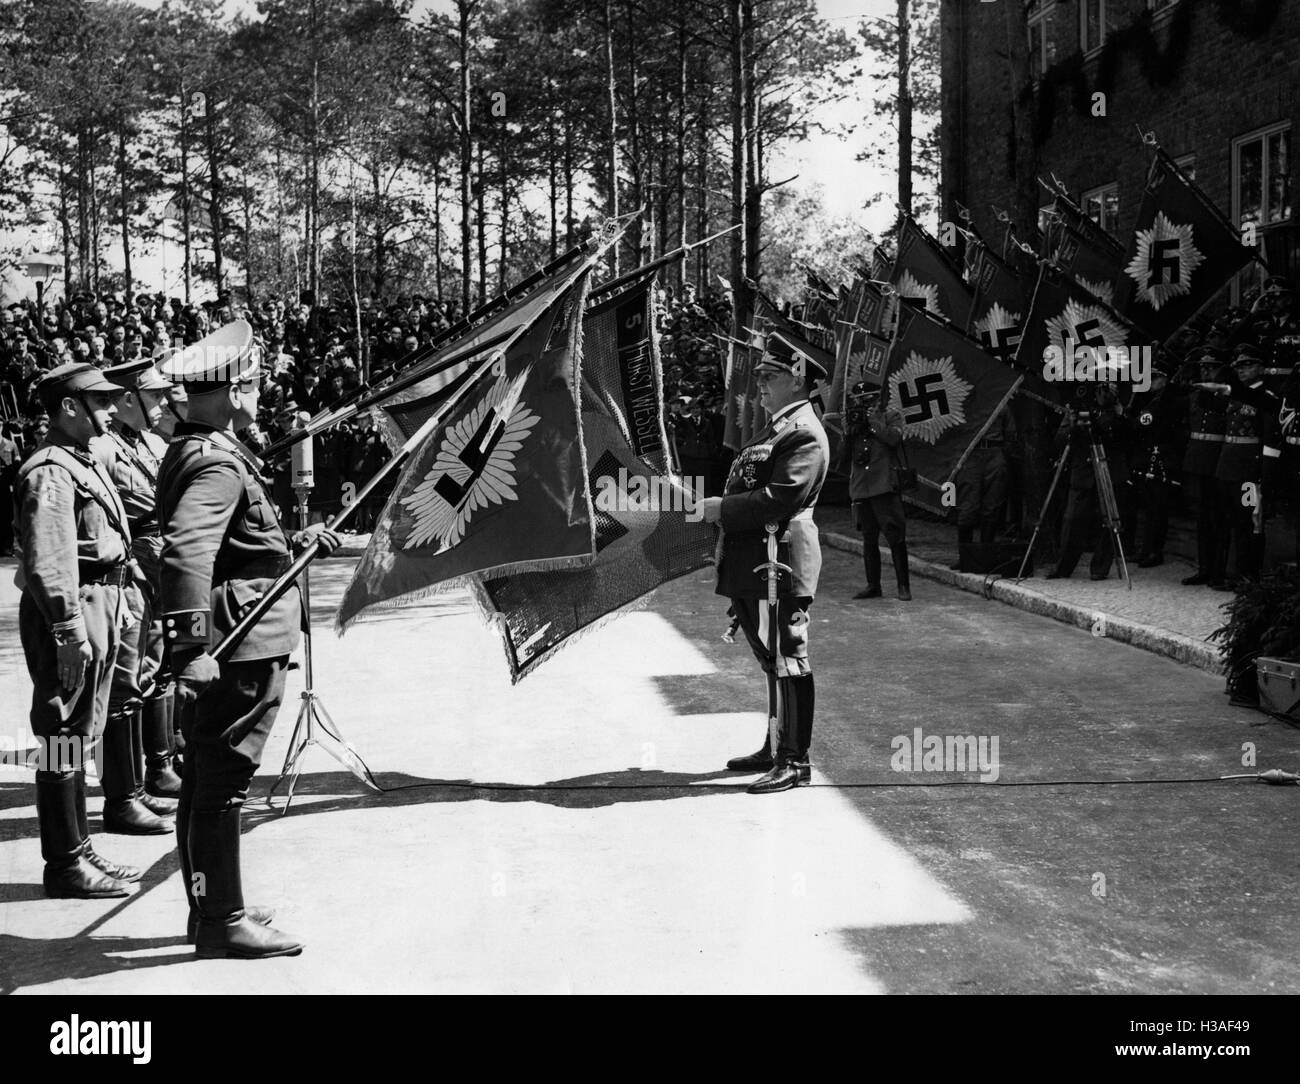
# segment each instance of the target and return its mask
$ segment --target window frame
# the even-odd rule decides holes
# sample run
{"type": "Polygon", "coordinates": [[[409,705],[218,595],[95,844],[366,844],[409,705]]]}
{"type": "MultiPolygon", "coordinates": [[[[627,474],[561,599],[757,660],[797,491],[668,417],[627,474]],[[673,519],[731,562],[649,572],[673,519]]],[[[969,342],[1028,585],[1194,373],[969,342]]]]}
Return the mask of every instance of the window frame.
{"type": "Polygon", "coordinates": [[[1049,57],[1049,48],[1052,44],[1049,33],[1052,19],[1057,5],[1057,0],[1031,0],[1027,15],[1027,25],[1029,37],[1028,47],[1031,64],[1031,78],[1040,79],[1050,66],[1049,57]],[[1040,46],[1040,60],[1037,70],[1032,70],[1035,36],[1040,46]]]}
{"type": "Polygon", "coordinates": [[[1104,231],[1113,236],[1117,234],[1117,230],[1119,218],[1119,181],[1113,181],[1084,191],[1080,195],[1080,209],[1104,231]],[[1114,193],[1114,221],[1107,223],[1105,209],[1105,196],[1114,193]],[[1100,212],[1097,219],[1092,219],[1088,205],[1093,198],[1098,202],[1100,212]]]}
{"type": "Polygon", "coordinates": [[[1089,0],[1080,0],[1079,7],[1079,47],[1085,59],[1096,56],[1102,50],[1109,35],[1115,27],[1107,31],[1108,16],[1117,0],[1096,0],[1099,6],[1099,25],[1101,29],[1100,40],[1090,45],[1087,40],[1088,6],[1089,0]]]}
{"type": "MultiPolygon", "coordinates": [[[[1239,236],[1243,227],[1241,200],[1241,150],[1251,143],[1261,143],[1261,173],[1260,178],[1261,200],[1261,217],[1256,226],[1259,242],[1258,251],[1263,252],[1265,234],[1274,229],[1285,229],[1296,221],[1290,214],[1276,222],[1267,221],[1268,204],[1270,187],[1268,141],[1271,136],[1285,132],[1290,136],[1294,130],[1291,120],[1280,120],[1232,138],[1230,145],[1230,219],[1239,236]]],[[[1259,263],[1253,262],[1234,277],[1231,286],[1232,304],[1239,303],[1242,293],[1260,278],[1259,263]]],[[[1288,139],[1288,194],[1282,205],[1287,212],[1291,212],[1290,185],[1290,162],[1295,148],[1288,139]]]]}

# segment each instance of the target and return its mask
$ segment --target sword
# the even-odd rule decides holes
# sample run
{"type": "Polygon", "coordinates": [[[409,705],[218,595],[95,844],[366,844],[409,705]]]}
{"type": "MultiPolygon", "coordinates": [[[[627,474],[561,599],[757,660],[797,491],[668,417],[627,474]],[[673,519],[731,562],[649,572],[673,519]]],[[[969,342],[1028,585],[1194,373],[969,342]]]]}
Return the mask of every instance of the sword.
{"type": "Polygon", "coordinates": [[[777,532],[780,524],[769,522],[764,525],[767,533],[767,562],[754,567],[754,572],[765,572],[767,580],[768,646],[772,661],[772,667],[767,673],[768,695],[768,727],[771,756],[776,760],[779,742],[778,688],[776,670],[779,646],[777,621],[778,603],[778,579],[781,571],[792,572],[791,567],[778,561],[777,532]]]}

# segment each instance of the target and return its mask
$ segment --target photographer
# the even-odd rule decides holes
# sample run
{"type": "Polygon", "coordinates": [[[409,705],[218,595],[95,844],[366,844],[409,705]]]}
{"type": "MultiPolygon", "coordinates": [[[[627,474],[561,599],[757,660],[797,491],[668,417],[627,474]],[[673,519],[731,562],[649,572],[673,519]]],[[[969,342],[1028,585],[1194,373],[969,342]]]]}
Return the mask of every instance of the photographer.
{"type": "Polygon", "coordinates": [[[878,598],[882,596],[881,579],[882,565],[877,537],[883,532],[890,546],[896,575],[898,599],[911,601],[905,516],[901,493],[898,450],[903,441],[904,419],[897,406],[883,404],[881,390],[859,382],[850,393],[846,414],[847,450],[851,457],[850,488],[855,527],[862,532],[867,586],[855,595],[856,599],[878,598]]]}
{"type": "Polygon", "coordinates": [[[1132,427],[1112,385],[1101,383],[1092,387],[1085,385],[1078,389],[1074,405],[1068,409],[1056,437],[1058,452],[1071,445],[1070,485],[1057,566],[1046,578],[1070,578],[1091,534],[1100,526],[1100,535],[1091,559],[1091,579],[1097,581],[1108,578],[1114,554],[1114,543],[1097,490],[1093,453],[1094,445],[1104,453],[1122,523],[1131,513],[1127,510],[1129,490],[1128,456],[1132,427]]]}

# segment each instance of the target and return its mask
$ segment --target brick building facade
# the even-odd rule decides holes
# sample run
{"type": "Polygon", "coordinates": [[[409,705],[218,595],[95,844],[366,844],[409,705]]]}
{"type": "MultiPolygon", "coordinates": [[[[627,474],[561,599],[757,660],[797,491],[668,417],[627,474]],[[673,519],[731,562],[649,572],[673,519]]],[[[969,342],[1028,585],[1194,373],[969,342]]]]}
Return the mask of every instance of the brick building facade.
{"type": "MultiPolygon", "coordinates": [[[[1139,129],[1154,132],[1162,147],[1193,175],[1197,183],[1233,223],[1257,222],[1272,269],[1300,276],[1300,187],[1290,176],[1300,134],[1300,0],[1030,0],[1027,16],[1031,70],[1035,76],[1034,135],[1038,176],[1056,175],[1089,212],[1124,242],[1131,235],[1144,185],[1149,152],[1139,140],[1139,129]],[[1105,116],[1092,116],[1098,91],[1105,93],[1105,116]]],[[[971,210],[976,227],[988,238],[1002,238],[992,206],[1009,207],[1014,197],[1011,89],[1006,6],[1023,0],[941,0],[941,195],[945,217],[954,218],[956,200],[971,210]]],[[[1040,188],[1041,206],[1051,198],[1040,188]]]]}

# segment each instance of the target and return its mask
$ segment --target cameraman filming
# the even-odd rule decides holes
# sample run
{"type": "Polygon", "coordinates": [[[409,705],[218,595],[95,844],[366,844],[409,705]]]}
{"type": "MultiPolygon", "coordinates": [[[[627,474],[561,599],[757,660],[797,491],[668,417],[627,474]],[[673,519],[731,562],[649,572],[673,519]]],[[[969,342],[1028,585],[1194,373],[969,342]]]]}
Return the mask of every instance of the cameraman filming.
{"type": "Polygon", "coordinates": [[[882,562],[877,539],[882,532],[889,543],[896,575],[898,599],[911,601],[905,516],[900,483],[898,450],[903,441],[904,418],[897,406],[883,404],[883,390],[859,382],[850,391],[845,417],[848,453],[851,457],[850,488],[855,527],[863,534],[866,587],[855,595],[856,600],[882,597],[881,579],[882,562]]]}
{"type": "Polygon", "coordinates": [[[1092,447],[1099,446],[1106,459],[1121,521],[1130,518],[1128,454],[1132,433],[1132,426],[1113,387],[1106,383],[1079,386],[1073,406],[1068,407],[1056,437],[1057,451],[1062,451],[1068,441],[1070,448],[1070,486],[1064,519],[1058,564],[1045,578],[1070,578],[1091,534],[1100,526],[1101,530],[1091,561],[1091,579],[1097,581],[1108,578],[1114,554],[1114,539],[1106,521],[1097,488],[1092,447]]]}

